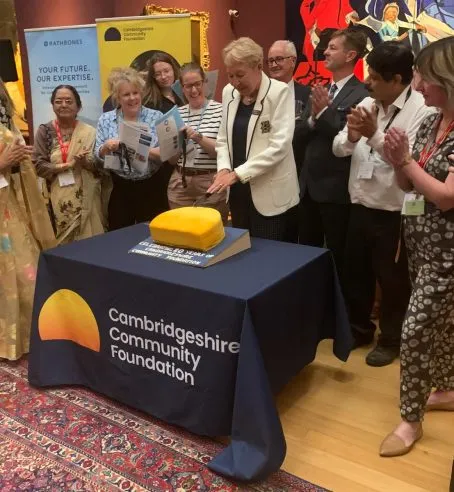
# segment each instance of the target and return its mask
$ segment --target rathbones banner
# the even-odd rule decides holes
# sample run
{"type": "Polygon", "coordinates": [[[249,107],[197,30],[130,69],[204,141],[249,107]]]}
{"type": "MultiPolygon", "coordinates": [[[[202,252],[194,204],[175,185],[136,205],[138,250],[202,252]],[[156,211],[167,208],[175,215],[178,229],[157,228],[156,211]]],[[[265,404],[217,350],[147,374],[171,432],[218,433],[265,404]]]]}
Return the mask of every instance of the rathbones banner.
{"type": "Polygon", "coordinates": [[[97,35],[95,25],[80,26],[55,28],[29,29],[25,30],[25,34],[30,72],[31,93],[33,110],[33,125],[35,133],[40,124],[45,123],[54,118],[50,97],[55,87],[62,84],[66,84],[74,86],[80,94],[82,102],[82,110],[79,114],[79,119],[95,127],[102,110],[100,91],[97,35]]]}

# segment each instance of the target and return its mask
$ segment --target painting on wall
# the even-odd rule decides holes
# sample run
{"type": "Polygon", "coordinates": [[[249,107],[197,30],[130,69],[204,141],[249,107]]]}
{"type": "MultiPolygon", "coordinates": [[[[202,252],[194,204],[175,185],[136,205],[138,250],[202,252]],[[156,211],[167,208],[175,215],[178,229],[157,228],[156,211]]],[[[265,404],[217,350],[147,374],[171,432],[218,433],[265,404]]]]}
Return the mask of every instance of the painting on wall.
{"type": "MultiPolygon", "coordinates": [[[[390,40],[399,40],[409,45],[415,53],[428,43],[454,34],[454,0],[286,0],[286,25],[287,37],[296,44],[298,55],[297,69],[294,76],[298,82],[308,85],[319,83],[329,83],[331,74],[326,69],[323,62],[324,58],[323,53],[331,35],[336,30],[352,25],[364,31],[368,38],[368,48],[369,52],[378,43],[390,40]]],[[[363,75],[363,62],[359,61],[355,72],[361,79],[363,75]]]]}

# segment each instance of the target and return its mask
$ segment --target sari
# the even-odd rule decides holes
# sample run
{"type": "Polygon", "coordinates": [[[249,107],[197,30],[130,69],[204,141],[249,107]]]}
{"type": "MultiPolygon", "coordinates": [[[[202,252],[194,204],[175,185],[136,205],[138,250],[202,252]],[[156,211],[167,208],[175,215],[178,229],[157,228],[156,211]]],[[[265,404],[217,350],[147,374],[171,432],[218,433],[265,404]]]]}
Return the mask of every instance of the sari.
{"type": "MultiPolygon", "coordinates": [[[[28,156],[20,164],[20,171],[12,173],[11,168],[0,171],[0,174],[8,184],[0,189],[0,358],[15,360],[29,351],[29,345],[33,300],[38,258],[41,250],[55,246],[55,237],[44,200],[38,188],[36,171],[28,156]]],[[[0,123],[0,152],[19,135],[0,123]]]]}
{"type": "MultiPolygon", "coordinates": [[[[73,173],[75,183],[68,186],[60,186],[59,177],[53,171],[58,164],[62,163],[62,155],[53,124],[48,123],[40,126],[35,140],[34,159],[38,174],[47,180],[50,186],[49,195],[52,213],[58,244],[65,244],[77,240],[88,238],[104,232],[106,228],[106,214],[102,204],[101,174],[96,168],[94,157],[90,155],[87,159],[91,169],[87,169],[77,165],[71,168],[73,173]]],[[[96,130],[89,125],[79,121],[72,134],[69,146],[67,159],[68,163],[73,160],[75,155],[87,151],[92,151],[95,142],[96,130]]]]}

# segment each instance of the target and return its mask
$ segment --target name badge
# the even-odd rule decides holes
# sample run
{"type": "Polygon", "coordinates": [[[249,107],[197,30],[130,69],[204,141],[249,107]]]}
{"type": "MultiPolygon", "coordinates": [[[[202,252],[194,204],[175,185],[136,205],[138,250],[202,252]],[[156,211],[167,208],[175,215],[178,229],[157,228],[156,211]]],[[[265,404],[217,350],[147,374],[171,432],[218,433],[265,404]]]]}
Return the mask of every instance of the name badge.
{"type": "Polygon", "coordinates": [[[402,210],[402,215],[407,216],[419,216],[425,214],[425,202],[423,196],[415,193],[406,193],[404,199],[402,210]]]}
{"type": "Polygon", "coordinates": [[[0,173],[0,189],[4,188],[8,186],[8,182],[3,174],[0,173]]]}
{"type": "Polygon", "coordinates": [[[58,179],[60,187],[64,187],[69,186],[75,184],[75,180],[74,175],[72,170],[68,170],[64,172],[63,172],[58,175],[58,179]]]}
{"type": "Polygon", "coordinates": [[[119,157],[115,155],[106,155],[104,161],[104,169],[108,169],[120,171],[121,169],[121,163],[119,157]]]}
{"type": "Polygon", "coordinates": [[[374,170],[374,161],[369,159],[370,160],[364,161],[362,162],[358,170],[357,178],[359,179],[363,179],[368,180],[372,179],[373,174],[374,170]]]}

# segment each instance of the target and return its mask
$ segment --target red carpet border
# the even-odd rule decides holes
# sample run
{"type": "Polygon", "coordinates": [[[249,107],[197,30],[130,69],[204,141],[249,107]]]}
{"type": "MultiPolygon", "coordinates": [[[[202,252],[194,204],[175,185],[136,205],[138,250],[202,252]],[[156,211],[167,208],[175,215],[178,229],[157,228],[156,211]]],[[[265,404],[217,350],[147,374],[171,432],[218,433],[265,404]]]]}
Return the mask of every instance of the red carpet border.
{"type": "Polygon", "coordinates": [[[268,492],[322,492],[326,490],[282,471],[275,474],[266,481],[248,486],[235,484],[209,471],[205,465],[222,449],[222,445],[206,438],[199,437],[107,399],[87,390],[73,387],[39,390],[29,386],[27,379],[27,364],[25,360],[18,363],[0,361],[0,488],[1,492],[30,491],[68,491],[75,492],[96,491],[217,492],[245,491],[268,492]]]}

